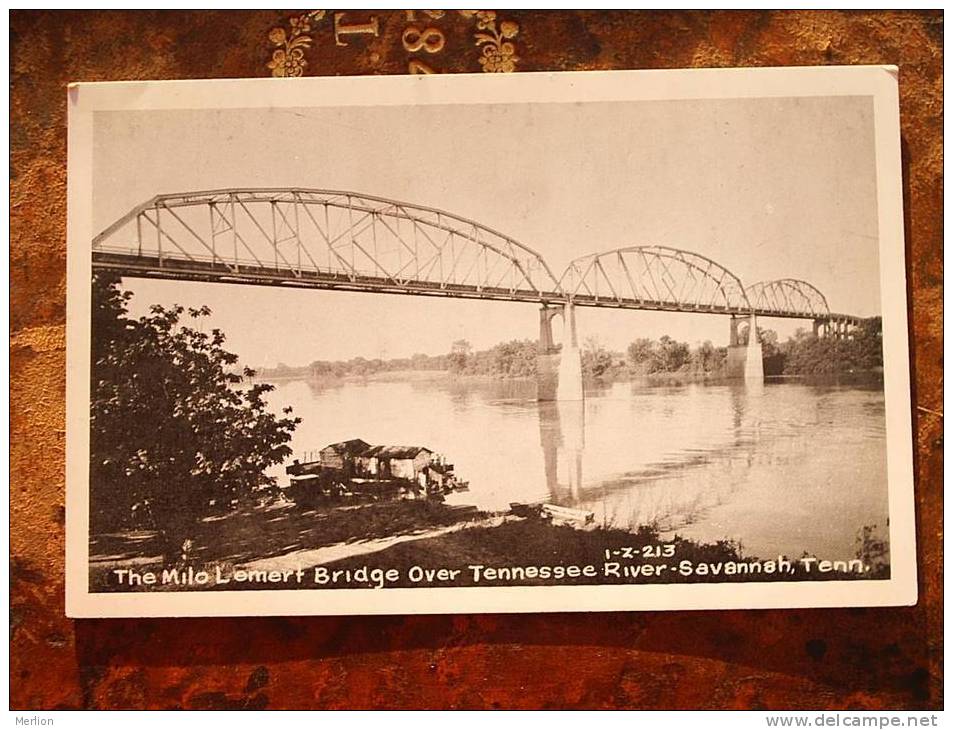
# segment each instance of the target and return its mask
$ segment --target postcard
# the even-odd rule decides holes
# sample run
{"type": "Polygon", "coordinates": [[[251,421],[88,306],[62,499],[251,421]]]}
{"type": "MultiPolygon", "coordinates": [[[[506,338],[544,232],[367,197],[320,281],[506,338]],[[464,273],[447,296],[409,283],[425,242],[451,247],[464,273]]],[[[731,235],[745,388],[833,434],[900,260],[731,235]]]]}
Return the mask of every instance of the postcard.
{"type": "Polygon", "coordinates": [[[92,83],[69,87],[67,406],[67,614],[76,617],[591,611],[906,605],[917,601],[910,388],[896,68],[848,67],[92,83]]]}

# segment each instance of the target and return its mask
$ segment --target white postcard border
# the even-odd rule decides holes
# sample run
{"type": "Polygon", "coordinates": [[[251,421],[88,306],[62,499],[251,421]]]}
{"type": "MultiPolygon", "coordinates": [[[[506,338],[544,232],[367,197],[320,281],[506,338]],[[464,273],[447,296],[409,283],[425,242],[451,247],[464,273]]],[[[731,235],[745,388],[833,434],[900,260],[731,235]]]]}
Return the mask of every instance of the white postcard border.
{"type": "Polygon", "coordinates": [[[897,73],[894,67],[869,66],[659,71],[434,75],[425,76],[134,82],[75,84],[69,87],[69,143],[67,257],[66,612],[70,617],[296,615],[525,612],[826,607],[912,605],[917,599],[913,465],[897,73]],[[90,305],[92,218],[92,141],[94,112],[104,110],[516,103],[615,101],[800,96],[872,96],[874,107],[882,305],[891,573],[890,580],[707,584],[650,584],[579,586],[273,590],[96,594],[88,591],[90,305]]]}

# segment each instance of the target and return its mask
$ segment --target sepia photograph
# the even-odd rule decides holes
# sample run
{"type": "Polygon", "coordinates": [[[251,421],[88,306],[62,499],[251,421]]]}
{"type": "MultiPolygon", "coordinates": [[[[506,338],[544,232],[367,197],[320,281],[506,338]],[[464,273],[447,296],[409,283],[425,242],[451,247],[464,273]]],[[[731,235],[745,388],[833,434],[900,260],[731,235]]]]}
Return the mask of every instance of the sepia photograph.
{"type": "Polygon", "coordinates": [[[81,84],[71,86],[68,356],[68,609],[73,616],[597,610],[904,604],[917,600],[896,78],[886,67],[813,69],[519,74],[519,78],[423,77],[197,82],[81,84]]]}

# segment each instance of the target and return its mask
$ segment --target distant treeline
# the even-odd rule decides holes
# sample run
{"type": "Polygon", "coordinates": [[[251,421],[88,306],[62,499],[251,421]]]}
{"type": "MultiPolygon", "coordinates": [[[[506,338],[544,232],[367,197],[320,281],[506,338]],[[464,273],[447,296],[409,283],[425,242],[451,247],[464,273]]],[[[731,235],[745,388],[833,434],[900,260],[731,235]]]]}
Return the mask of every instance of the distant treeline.
{"type": "MultiPolygon", "coordinates": [[[[315,361],[305,367],[290,367],[280,363],[277,368],[259,370],[261,377],[331,377],[366,376],[380,373],[404,371],[427,371],[448,372],[455,375],[501,378],[530,378],[536,375],[537,342],[533,340],[514,340],[498,344],[489,349],[474,351],[467,340],[454,341],[449,353],[433,356],[418,353],[409,358],[373,359],[358,357],[345,361],[315,361]]],[[[852,339],[817,338],[809,331],[800,330],[786,341],[780,343],[774,330],[758,328],[767,375],[833,374],[875,370],[882,366],[881,319],[877,317],[866,320],[852,334],[852,339]]],[[[720,347],[706,341],[694,347],[665,335],[658,339],[638,338],[632,341],[624,352],[611,351],[594,338],[587,339],[582,349],[583,373],[589,378],[614,380],[658,374],[676,374],[717,377],[724,374],[728,347],[720,347]]],[[[740,341],[747,341],[744,330],[740,341]]]]}
{"type": "Polygon", "coordinates": [[[506,378],[534,377],[536,372],[536,342],[532,340],[515,340],[498,344],[488,350],[474,351],[467,341],[461,340],[454,343],[450,352],[442,355],[427,355],[418,353],[409,358],[375,359],[357,357],[344,361],[315,361],[304,367],[291,367],[281,363],[275,368],[261,368],[257,370],[261,377],[312,377],[316,378],[329,377],[366,376],[381,373],[407,371],[429,372],[433,371],[506,378]]]}
{"type": "MultiPolygon", "coordinates": [[[[838,374],[875,370],[883,366],[881,328],[881,317],[867,319],[852,332],[850,339],[838,339],[814,336],[812,332],[801,329],[781,343],[776,332],[758,327],[766,375],[805,375],[838,374]]],[[[584,374],[603,379],[620,379],[630,376],[641,376],[654,374],[723,375],[727,358],[727,347],[716,347],[708,340],[695,348],[664,335],[658,340],[640,338],[633,341],[624,353],[610,352],[590,340],[583,351],[584,374]]],[[[747,344],[747,333],[742,331],[741,344],[747,344]]]]}
{"type": "MultiPolygon", "coordinates": [[[[810,332],[799,331],[785,342],[774,346],[773,356],[780,361],[781,373],[786,374],[832,374],[874,370],[883,368],[882,321],[879,316],[862,321],[862,325],[853,331],[851,339],[817,338],[810,332]]],[[[769,347],[767,343],[763,346],[766,366],[768,365],[769,347]]]]}

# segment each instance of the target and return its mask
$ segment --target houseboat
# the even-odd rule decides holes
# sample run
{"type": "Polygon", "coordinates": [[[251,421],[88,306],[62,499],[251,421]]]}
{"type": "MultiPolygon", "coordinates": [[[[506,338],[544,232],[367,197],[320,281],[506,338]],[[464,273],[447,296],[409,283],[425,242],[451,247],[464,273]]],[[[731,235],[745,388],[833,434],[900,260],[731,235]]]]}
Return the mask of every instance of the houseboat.
{"type": "Polygon", "coordinates": [[[454,491],[466,491],[469,483],[458,480],[454,472],[454,466],[441,455],[423,446],[372,445],[358,438],[326,445],[315,454],[311,452],[304,455],[304,460],[297,459],[285,470],[291,479],[291,486],[297,492],[312,496],[367,496],[375,499],[390,498],[437,498],[454,491]]]}

